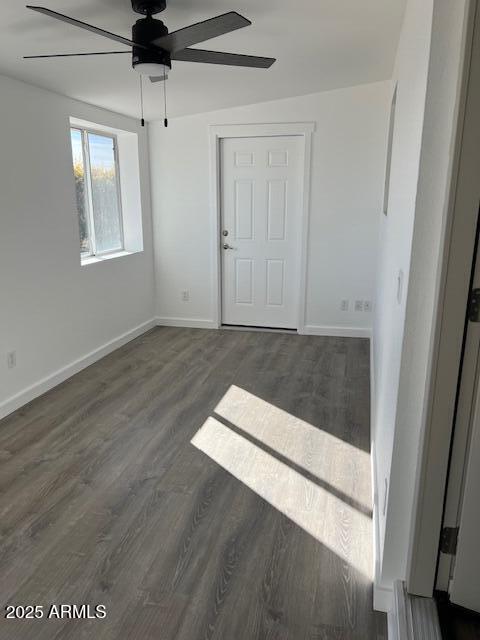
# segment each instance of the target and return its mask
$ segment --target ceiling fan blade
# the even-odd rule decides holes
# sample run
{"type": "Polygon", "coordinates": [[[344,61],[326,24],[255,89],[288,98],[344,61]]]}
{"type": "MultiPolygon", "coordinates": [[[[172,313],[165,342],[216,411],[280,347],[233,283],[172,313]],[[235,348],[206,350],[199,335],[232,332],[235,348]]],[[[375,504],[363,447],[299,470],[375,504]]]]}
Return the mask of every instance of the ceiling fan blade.
{"type": "Polygon", "coordinates": [[[150,76],[150,81],[153,83],[160,82],[165,80],[169,77],[167,76],[164,75],[160,76],[150,76]]]}
{"type": "Polygon", "coordinates": [[[27,5],[27,8],[56,19],[62,21],[105,37],[129,46],[136,46],[147,49],[148,47],[141,45],[123,37],[94,26],[59,13],[43,7],[27,5]]]}
{"type": "Polygon", "coordinates": [[[184,49],[184,50],[176,52],[171,56],[174,60],[224,65],[228,65],[255,68],[270,68],[276,60],[275,58],[262,57],[238,54],[196,49],[184,49]]]}
{"type": "Polygon", "coordinates": [[[247,26],[251,25],[251,21],[245,18],[236,12],[232,11],[216,17],[189,26],[153,40],[151,44],[157,46],[170,52],[176,52],[198,43],[202,42],[247,26]]]}
{"type": "Polygon", "coordinates": [[[39,55],[23,56],[24,59],[54,58],[61,57],[67,57],[88,56],[105,55],[120,54],[124,54],[126,53],[131,54],[131,50],[127,51],[109,51],[103,52],[73,53],[53,54],[39,55]]]}

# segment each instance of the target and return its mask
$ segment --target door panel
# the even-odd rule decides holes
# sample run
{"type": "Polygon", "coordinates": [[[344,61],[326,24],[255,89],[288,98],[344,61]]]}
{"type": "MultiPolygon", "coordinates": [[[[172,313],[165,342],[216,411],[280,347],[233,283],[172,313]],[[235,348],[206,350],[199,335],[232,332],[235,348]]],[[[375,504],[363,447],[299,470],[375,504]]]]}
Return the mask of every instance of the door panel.
{"type": "Polygon", "coordinates": [[[299,276],[299,250],[302,198],[302,177],[303,171],[301,138],[296,136],[227,139],[221,140],[221,192],[222,232],[228,235],[222,235],[222,320],[223,324],[290,328],[297,328],[299,276]]]}
{"type": "Polygon", "coordinates": [[[268,203],[267,207],[268,213],[268,225],[267,236],[268,240],[285,240],[286,228],[287,204],[287,182],[284,180],[268,181],[268,203]]]}
{"type": "Polygon", "coordinates": [[[235,300],[236,304],[244,304],[253,305],[253,261],[249,259],[235,259],[235,300]]]}
{"type": "Polygon", "coordinates": [[[267,260],[267,305],[283,306],[283,292],[285,287],[284,278],[284,260],[267,260]]]}
{"type": "Polygon", "coordinates": [[[254,240],[254,220],[253,216],[254,196],[254,185],[253,181],[245,181],[237,180],[235,183],[235,208],[234,212],[235,220],[235,238],[239,240],[254,240]]]}

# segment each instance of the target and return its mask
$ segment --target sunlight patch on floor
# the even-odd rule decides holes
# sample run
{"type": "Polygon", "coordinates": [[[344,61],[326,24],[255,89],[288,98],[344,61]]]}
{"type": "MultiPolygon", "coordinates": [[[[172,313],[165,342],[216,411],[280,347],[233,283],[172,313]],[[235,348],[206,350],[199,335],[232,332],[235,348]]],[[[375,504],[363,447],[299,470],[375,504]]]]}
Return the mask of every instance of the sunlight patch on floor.
{"type": "Polygon", "coordinates": [[[359,484],[359,478],[370,478],[370,454],[331,434],[328,430],[316,427],[271,404],[236,385],[232,385],[215,408],[214,413],[264,444],[282,456],[320,479],[327,480],[329,484],[340,492],[359,502],[364,512],[371,510],[370,498],[371,494],[370,483],[363,485],[359,484]],[[339,460],[343,461],[341,465],[335,464],[339,460]]]}
{"type": "Polygon", "coordinates": [[[369,582],[372,578],[372,524],[368,508],[368,487],[358,487],[355,483],[361,476],[355,465],[369,464],[368,454],[305,422],[233,385],[215,409],[218,417],[210,416],[192,439],[192,444],[290,519],[360,573],[369,582]]]}

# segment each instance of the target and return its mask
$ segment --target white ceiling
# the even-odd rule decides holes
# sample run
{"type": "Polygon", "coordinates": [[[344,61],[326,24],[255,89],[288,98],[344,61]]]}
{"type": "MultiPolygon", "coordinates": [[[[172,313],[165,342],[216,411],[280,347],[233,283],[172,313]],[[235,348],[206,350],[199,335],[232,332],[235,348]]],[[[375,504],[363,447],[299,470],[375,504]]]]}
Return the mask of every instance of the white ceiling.
{"type": "MultiPolygon", "coordinates": [[[[253,0],[170,0],[165,12],[158,15],[172,31],[187,25],[234,9],[253,21],[253,25],[205,43],[198,47],[249,54],[276,57],[278,62],[269,70],[246,69],[180,62],[175,62],[168,84],[169,113],[171,117],[288,97],[386,79],[391,75],[406,0],[253,0]]],[[[139,114],[139,81],[128,55],[41,60],[22,60],[23,55],[69,52],[122,50],[124,46],[28,10],[20,0],[0,0],[0,72],[80,100],[134,116],[139,114]]],[[[124,36],[131,37],[131,26],[139,16],[132,11],[130,0],[39,0],[41,5],[124,36]]],[[[148,83],[145,94],[147,119],[163,118],[163,86],[148,83]]]]}

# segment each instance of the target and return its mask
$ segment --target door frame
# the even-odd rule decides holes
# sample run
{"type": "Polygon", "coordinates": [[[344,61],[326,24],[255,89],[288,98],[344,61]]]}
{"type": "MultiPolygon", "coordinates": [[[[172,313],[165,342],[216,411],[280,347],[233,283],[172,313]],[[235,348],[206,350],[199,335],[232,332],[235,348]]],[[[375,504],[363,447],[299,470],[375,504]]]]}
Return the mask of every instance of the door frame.
{"type": "Polygon", "coordinates": [[[312,135],[315,130],[315,122],[301,122],[297,123],[231,124],[209,125],[211,222],[213,265],[212,263],[213,319],[215,327],[220,329],[222,322],[222,273],[221,250],[221,139],[230,138],[295,136],[301,138],[303,161],[302,191],[300,195],[302,203],[300,211],[300,233],[298,234],[299,272],[300,277],[297,316],[297,331],[301,334],[305,333],[305,319],[308,247],[308,237],[310,206],[311,164],[312,135]]]}
{"type": "MultiPolygon", "coordinates": [[[[461,523],[461,519],[464,487],[469,464],[469,457],[470,443],[473,436],[475,415],[477,411],[478,377],[480,364],[479,343],[479,327],[477,323],[471,323],[467,309],[459,375],[451,444],[442,524],[442,528],[457,528],[461,523]]],[[[437,591],[449,592],[453,568],[455,563],[456,554],[443,553],[440,549],[435,587],[437,591]]],[[[479,228],[477,223],[476,243],[474,253],[469,291],[478,286],[480,267],[478,250],[479,228]]],[[[480,209],[478,218],[480,222],[480,209]]]]}
{"type": "Polygon", "coordinates": [[[437,303],[433,320],[434,332],[431,348],[429,377],[425,391],[427,397],[424,418],[424,433],[416,489],[416,498],[413,510],[413,526],[409,543],[409,554],[406,579],[408,593],[431,598],[435,586],[449,462],[458,379],[461,365],[463,340],[477,225],[478,211],[460,211],[458,182],[464,137],[468,137],[466,111],[471,79],[471,61],[473,48],[476,11],[480,9],[480,0],[467,0],[465,24],[456,111],[454,115],[456,127],[450,160],[446,216],[440,268],[437,283],[437,303]]]}

